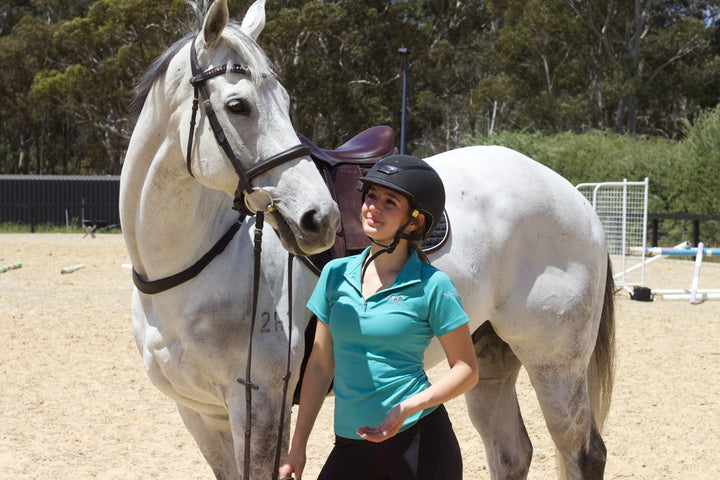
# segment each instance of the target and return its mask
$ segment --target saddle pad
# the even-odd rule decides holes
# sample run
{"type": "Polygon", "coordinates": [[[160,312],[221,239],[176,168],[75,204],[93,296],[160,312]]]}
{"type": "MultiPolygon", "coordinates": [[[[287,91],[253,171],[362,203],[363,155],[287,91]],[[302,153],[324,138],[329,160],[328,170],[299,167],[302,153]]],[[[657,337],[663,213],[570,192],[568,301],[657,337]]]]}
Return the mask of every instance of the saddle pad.
{"type": "Polygon", "coordinates": [[[450,228],[446,211],[444,211],[436,227],[427,238],[422,241],[421,248],[424,253],[431,253],[443,246],[449,237],[450,233],[450,228]]]}

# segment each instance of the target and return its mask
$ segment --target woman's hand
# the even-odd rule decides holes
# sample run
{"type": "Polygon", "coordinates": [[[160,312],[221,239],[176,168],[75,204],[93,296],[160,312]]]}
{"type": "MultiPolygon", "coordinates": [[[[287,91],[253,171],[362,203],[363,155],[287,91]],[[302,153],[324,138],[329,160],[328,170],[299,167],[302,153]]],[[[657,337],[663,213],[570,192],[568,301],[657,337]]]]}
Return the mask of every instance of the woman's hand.
{"type": "Polygon", "coordinates": [[[474,386],[478,379],[478,369],[473,346],[468,326],[465,324],[438,338],[445,352],[450,368],[438,381],[427,389],[416,394],[394,407],[378,427],[362,427],[357,430],[358,435],[369,441],[381,442],[390,438],[398,432],[407,418],[414,413],[446,402],[466,392],[474,386]]]}
{"type": "Polygon", "coordinates": [[[293,473],[295,476],[295,480],[301,480],[303,471],[306,463],[306,456],[305,452],[301,452],[296,449],[291,449],[285,461],[279,469],[279,476],[281,479],[288,478],[292,478],[293,473]]]}
{"type": "Polygon", "coordinates": [[[358,435],[369,441],[378,443],[386,440],[397,434],[405,421],[412,412],[402,403],[392,408],[392,409],[380,425],[376,427],[362,427],[357,430],[358,435]]]}

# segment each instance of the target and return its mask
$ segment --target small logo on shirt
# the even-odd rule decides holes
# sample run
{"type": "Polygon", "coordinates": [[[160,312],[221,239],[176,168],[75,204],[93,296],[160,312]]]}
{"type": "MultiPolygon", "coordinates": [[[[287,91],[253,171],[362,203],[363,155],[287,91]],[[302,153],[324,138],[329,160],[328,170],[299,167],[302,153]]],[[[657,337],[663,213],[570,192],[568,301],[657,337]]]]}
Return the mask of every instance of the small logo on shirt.
{"type": "Polygon", "coordinates": [[[457,291],[455,290],[451,290],[453,291],[446,292],[444,293],[444,297],[450,299],[459,299],[459,295],[457,291]]]}
{"type": "Polygon", "coordinates": [[[391,304],[398,304],[408,297],[401,295],[397,296],[391,296],[388,301],[391,304]]]}

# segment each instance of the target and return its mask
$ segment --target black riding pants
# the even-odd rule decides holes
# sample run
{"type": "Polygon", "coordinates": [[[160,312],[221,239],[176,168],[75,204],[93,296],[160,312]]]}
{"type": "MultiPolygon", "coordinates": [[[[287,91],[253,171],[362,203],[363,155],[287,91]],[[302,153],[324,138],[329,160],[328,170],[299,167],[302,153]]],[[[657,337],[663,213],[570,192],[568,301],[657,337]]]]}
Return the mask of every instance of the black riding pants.
{"type": "Polygon", "coordinates": [[[414,426],[381,443],[376,443],[358,439],[348,439],[336,436],[336,442],[317,480],[462,480],[463,469],[460,449],[445,408],[441,405],[433,412],[422,419],[414,426]]]}

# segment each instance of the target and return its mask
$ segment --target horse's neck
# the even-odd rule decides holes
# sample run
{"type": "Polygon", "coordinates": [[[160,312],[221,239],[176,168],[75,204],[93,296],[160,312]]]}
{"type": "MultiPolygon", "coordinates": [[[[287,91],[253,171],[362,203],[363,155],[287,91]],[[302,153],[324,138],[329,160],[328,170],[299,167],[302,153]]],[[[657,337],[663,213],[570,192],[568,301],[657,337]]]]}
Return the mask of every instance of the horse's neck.
{"type": "Polygon", "coordinates": [[[138,272],[153,280],[177,273],[190,266],[210,249],[239,215],[230,209],[231,199],[224,193],[204,187],[184,172],[179,158],[168,158],[166,145],[160,145],[149,166],[141,163],[150,156],[137,156],[130,163],[126,163],[123,173],[123,187],[126,192],[121,210],[124,234],[129,254],[134,266],[138,272]]]}

